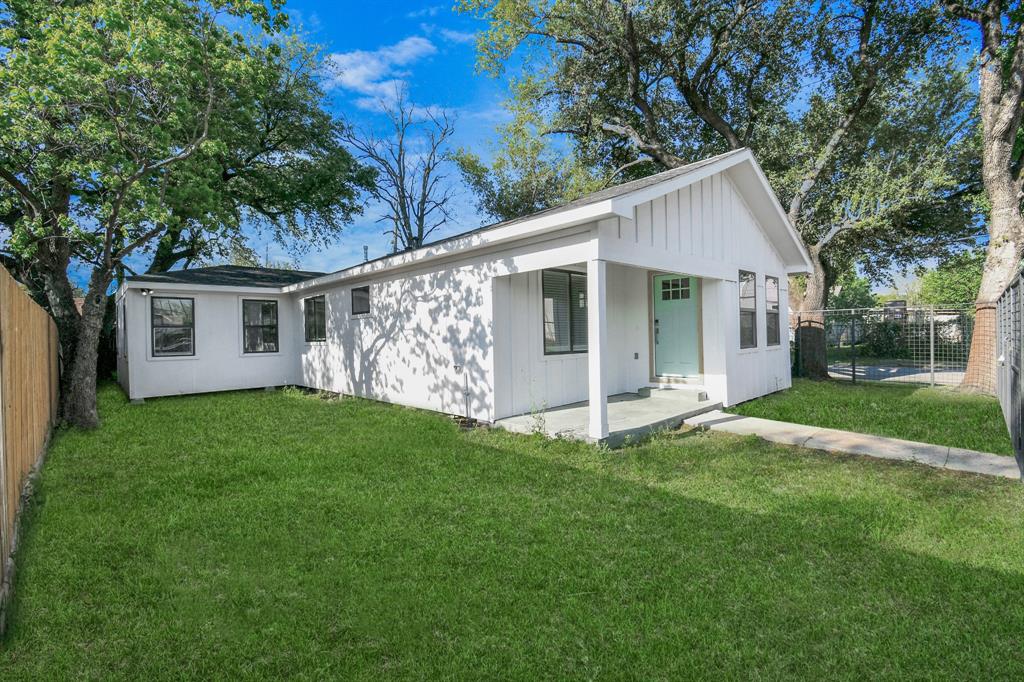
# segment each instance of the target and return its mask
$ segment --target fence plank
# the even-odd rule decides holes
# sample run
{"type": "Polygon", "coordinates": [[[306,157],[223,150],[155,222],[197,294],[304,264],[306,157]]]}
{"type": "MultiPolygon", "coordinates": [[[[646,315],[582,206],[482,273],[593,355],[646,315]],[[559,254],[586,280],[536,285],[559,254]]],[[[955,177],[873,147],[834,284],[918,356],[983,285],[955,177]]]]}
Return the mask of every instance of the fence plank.
{"type": "Polygon", "coordinates": [[[58,343],[56,326],[50,316],[27,295],[5,269],[0,265],[0,600],[0,633],[4,626],[2,614],[10,593],[13,563],[12,554],[16,546],[17,526],[24,490],[33,469],[40,460],[57,417],[58,401],[58,343]]]}

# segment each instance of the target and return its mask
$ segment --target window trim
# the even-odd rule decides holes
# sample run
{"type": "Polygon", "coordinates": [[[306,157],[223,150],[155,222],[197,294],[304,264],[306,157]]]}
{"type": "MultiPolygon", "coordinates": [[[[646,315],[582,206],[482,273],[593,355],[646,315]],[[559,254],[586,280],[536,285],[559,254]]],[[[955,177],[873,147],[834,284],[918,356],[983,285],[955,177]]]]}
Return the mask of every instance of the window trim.
{"type": "Polygon", "coordinates": [[[765,286],[765,339],[767,347],[776,347],[781,345],[781,282],[778,276],[764,275],[765,286]],[[775,301],[776,309],[777,310],[773,311],[769,308],[771,304],[768,299],[768,280],[774,280],[777,300],[775,301]],[[776,319],[776,329],[777,339],[773,342],[769,333],[768,318],[774,315],[776,319]]]}
{"type": "Polygon", "coordinates": [[[357,287],[352,287],[350,290],[350,303],[351,313],[353,317],[359,317],[369,315],[372,310],[371,288],[369,284],[357,287]],[[364,311],[356,311],[355,306],[355,292],[365,290],[367,295],[366,310],[364,311]]]}
{"type": "MultiPolygon", "coordinates": [[[[572,279],[573,275],[587,279],[587,273],[561,268],[544,268],[540,270],[541,286],[541,337],[543,356],[583,355],[589,352],[589,337],[587,350],[573,350],[574,345],[573,340],[574,316],[573,311],[576,307],[571,304],[572,279]],[[544,332],[544,297],[543,276],[545,272],[557,272],[569,274],[569,284],[567,288],[570,298],[568,309],[569,313],[569,350],[561,351],[548,351],[545,341],[544,332]]],[[[586,310],[589,317],[589,290],[586,310]]]]}
{"type": "Polygon", "coordinates": [[[158,358],[162,359],[173,358],[187,358],[196,356],[196,346],[195,329],[196,325],[195,306],[195,298],[183,296],[150,295],[150,332],[151,342],[150,353],[152,358],[158,358]],[[192,310],[192,323],[190,327],[191,345],[191,352],[187,353],[167,353],[157,352],[155,341],[156,335],[154,330],[158,328],[164,329],[168,328],[177,329],[186,328],[182,325],[158,325],[154,324],[154,313],[155,301],[158,300],[187,300],[191,302],[192,310]]]}
{"type": "Polygon", "coordinates": [[[305,343],[313,344],[314,343],[324,343],[327,339],[326,294],[320,294],[302,299],[304,338],[305,343]],[[306,319],[308,303],[320,299],[323,307],[323,334],[322,338],[311,338],[307,335],[309,330],[306,319]]]}
{"type": "Polygon", "coordinates": [[[280,307],[278,299],[266,299],[244,298],[241,298],[241,341],[243,355],[256,355],[275,354],[281,352],[280,333],[280,307]],[[245,305],[247,302],[268,303],[273,303],[275,307],[275,322],[273,326],[275,333],[275,350],[255,350],[251,351],[246,349],[246,336],[245,332],[247,327],[258,327],[262,328],[271,326],[272,325],[261,324],[247,325],[245,315],[245,305]]]}
{"type": "Polygon", "coordinates": [[[759,348],[758,329],[757,286],[757,277],[756,272],[740,269],[737,282],[739,321],[738,331],[739,333],[739,350],[753,350],[759,348]],[[754,301],[752,309],[747,309],[743,307],[742,280],[744,275],[750,275],[754,288],[753,297],[754,301]],[[742,326],[743,313],[753,313],[754,320],[752,327],[754,339],[752,345],[744,345],[743,341],[742,326]]]}

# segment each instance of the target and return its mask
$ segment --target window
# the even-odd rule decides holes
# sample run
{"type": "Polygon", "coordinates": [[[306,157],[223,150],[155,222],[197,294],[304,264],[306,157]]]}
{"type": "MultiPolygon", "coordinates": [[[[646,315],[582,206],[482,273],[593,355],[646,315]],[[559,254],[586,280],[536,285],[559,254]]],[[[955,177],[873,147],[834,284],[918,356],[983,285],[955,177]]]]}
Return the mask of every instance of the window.
{"type": "Polygon", "coordinates": [[[194,356],[194,299],[188,298],[151,297],[152,356],[194,356]]]}
{"type": "Polygon", "coordinates": [[[278,305],[276,300],[243,300],[243,353],[272,353],[278,351],[278,305]]]}
{"type": "Polygon", "coordinates": [[[768,346],[776,346],[780,344],[780,318],[779,295],[779,279],[776,277],[765,276],[765,283],[766,315],[766,342],[768,346]]]}
{"type": "Polygon", "coordinates": [[[326,341],[326,335],[325,296],[321,295],[305,299],[303,308],[304,314],[305,342],[311,342],[326,341]]]}
{"type": "Polygon", "coordinates": [[[690,278],[674,278],[661,280],[661,298],[663,301],[670,300],[685,300],[690,298],[690,278]]]}
{"type": "Polygon", "coordinates": [[[354,287],[351,292],[352,315],[358,315],[370,313],[370,286],[354,287]]]}
{"type": "Polygon", "coordinates": [[[586,352],[588,327],[587,308],[587,274],[556,270],[543,270],[542,278],[544,354],[553,354],[586,352]]]}
{"type": "Polygon", "coordinates": [[[740,332],[740,345],[741,349],[753,348],[757,346],[756,321],[756,277],[754,273],[740,270],[739,275],[740,332]]]}

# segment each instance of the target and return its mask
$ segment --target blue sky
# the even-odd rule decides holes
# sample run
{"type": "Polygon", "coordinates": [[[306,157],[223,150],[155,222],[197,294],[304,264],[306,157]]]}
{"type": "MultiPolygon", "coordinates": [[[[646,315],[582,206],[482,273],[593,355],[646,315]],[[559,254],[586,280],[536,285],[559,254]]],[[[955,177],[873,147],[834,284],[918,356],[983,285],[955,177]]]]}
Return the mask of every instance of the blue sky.
{"type": "MultiPolygon", "coordinates": [[[[496,128],[506,117],[502,104],[506,95],[505,80],[475,73],[475,31],[482,29],[483,23],[469,15],[459,15],[452,10],[453,0],[443,2],[391,0],[328,2],[310,0],[292,0],[286,5],[294,24],[308,41],[321,45],[338,72],[326,81],[332,108],[356,128],[373,127],[384,131],[384,122],[377,109],[380,99],[393,92],[396,85],[408,87],[409,99],[418,106],[444,107],[457,117],[453,147],[467,147],[487,159],[496,128]]],[[[257,234],[251,234],[251,243],[261,256],[268,254],[272,261],[290,260],[305,269],[332,271],[362,260],[363,246],[368,245],[370,258],[387,253],[389,244],[382,233],[385,227],[376,221],[381,212],[370,201],[363,215],[345,228],[341,237],[329,248],[295,256],[257,234]]],[[[460,188],[456,198],[454,221],[430,237],[438,237],[479,226],[484,220],[476,211],[472,195],[462,187],[454,168],[450,178],[460,188]]]]}

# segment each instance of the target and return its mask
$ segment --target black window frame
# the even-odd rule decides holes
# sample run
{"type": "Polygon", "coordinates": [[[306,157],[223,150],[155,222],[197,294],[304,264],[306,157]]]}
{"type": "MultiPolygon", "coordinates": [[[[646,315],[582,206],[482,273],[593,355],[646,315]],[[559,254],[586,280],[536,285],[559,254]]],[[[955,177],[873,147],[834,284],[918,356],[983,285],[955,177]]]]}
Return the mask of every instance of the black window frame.
{"type": "Polygon", "coordinates": [[[766,330],[766,346],[777,346],[781,345],[781,317],[780,313],[781,307],[780,277],[765,275],[765,281],[766,330]],[[775,283],[775,293],[776,299],[774,303],[775,308],[773,312],[772,307],[773,303],[768,297],[768,280],[773,280],[775,283]],[[773,341],[772,328],[769,322],[773,318],[775,319],[774,336],[773,341]]]}
{"type": "Polygon", "coordinates": [[[757,277],[755,272],[743,270],[740,270],[737,284],[739,313],[739,334],[740,350],[758,349],[757,316],[757,300],[756,291],[757,277]],[[743,297],[743,282],[745,274],[749,277],[754,289],[753,296],[753,308],[744,308],[744,299],[749,297],[743,297]],[[751,344],[744,344],[743,335],[743,321],[744,315],[753,315],[753,320],[750,326],[753,334],[753,340],[751,344]]]}
{"type": "Polygon", "coordinates": [[[306,343],[316,343],[325,342],[327,337],[326,330],[327,326],[326,311],[326,299],[324,294],[303,299],[303,314],[304,338],[306,343]],[[323,330],[322,336],[317,336],[316,333],[320,329],[314,328],[314,335],[311,339],[310,332],[310,325],[308,321],[308,316],[312,304],[314,313],[313,327],[317,327],[316,310],[316,306],[319,305],[320,322],[323,330]]]}
{"type": "Polygon", "coordinates": [[[352,315],[355,316],[368,315],[371,311],[371,294],[369,285],[357,287],[352,287],[350,294],[350,300],[352,315]],[[356,310],[356,291],[361,292],[365,291],[366,297],[365,310],[356,310]]]}
{"type": "Polygon", "coordinates": [[[272,354],[280,352],[280,308],[278,300],[274,299],[266,299],[242,298],[242,352],[247,355],[252,354],[272,354]],[[274,329],[275,350],[247,350],[246,328],[253,327],[265,329],[271,327],[274,329]],[[246,324],[246,303],[258,303],[262,304],[269,303],[273,304],[275,309],[275,321],[273,325],[263,324],[246,324]]]}
{"type": "Polygon", "coordinates": [[[151,358],[171,358],[194,357],[196,353],[195,326],[195,297],[171,296],[154,296],[150,295],[150,310],[151,316],[150,323],[151,349],[151,358]],[[191,305],[191,325],[168,325],[155,323],[155,308],[157,300],[176,300],[189,301],[191,305]],[[190,353],[176,353],[158,352],[156,346],[156,336],[155,329],[183,329],[188,328],[190,332],[190,353]]]}
{"type": "Polygon", "coordinates": [[[556,268],[541,269],[541,307],[542,321],[541,330],[543,353],[546,356],[573,355],[586,354],[589,350],[589,329],[585,348],[577,349],[573,331],[576,325],[577,306],[572,305],[573,278],[582,279],[585,299],[585,310],[589,320],[589,293],[587,289],[587,274],[576,271],[556,268]],[[569,298],[567,305],[569,314],[568,333],[569,337],[568,350],[554,351],[549,351],[544,329],[544,301],[546,297],[544,287],[544,275],[547,272],[567,274],[569,278],[566,289],[569,298]]]}

